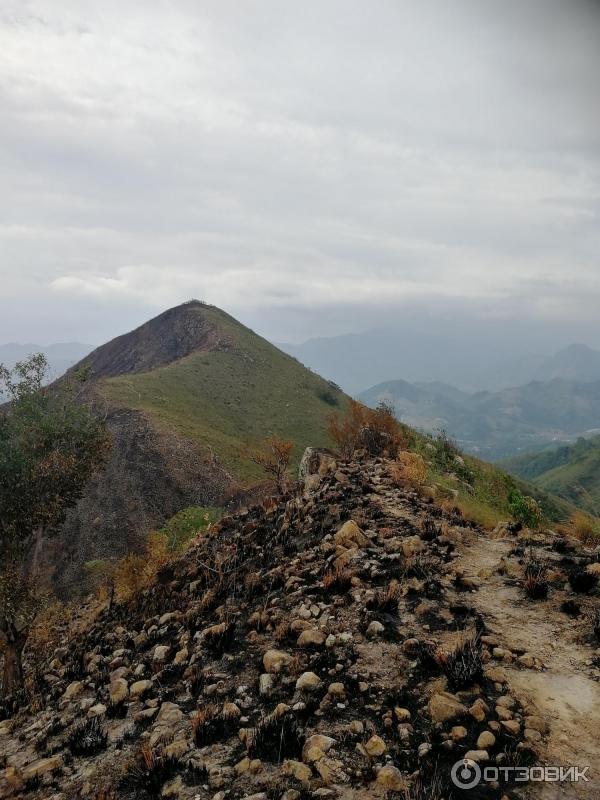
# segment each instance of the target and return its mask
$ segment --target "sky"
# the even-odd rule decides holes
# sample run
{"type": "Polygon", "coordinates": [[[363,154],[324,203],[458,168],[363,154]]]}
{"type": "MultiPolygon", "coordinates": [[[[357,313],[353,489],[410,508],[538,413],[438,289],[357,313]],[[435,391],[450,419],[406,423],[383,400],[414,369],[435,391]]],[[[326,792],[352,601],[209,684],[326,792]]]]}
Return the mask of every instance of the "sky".
{"type": "Polygon", "coordinates": [[[2,0],[0,22],[0,341],[81,341],[99,344],[175,304],[195,297],[219,305],[276,342],[359,331],[413,317],[444,327],[469,320],[483,337],[488,326],[512,336],[535,329],[536,340],[583,341],[600,347],[600,101],[600,3],[589,0],[307,0],[301,3],[272,0],[102,0],[2,0]]]}

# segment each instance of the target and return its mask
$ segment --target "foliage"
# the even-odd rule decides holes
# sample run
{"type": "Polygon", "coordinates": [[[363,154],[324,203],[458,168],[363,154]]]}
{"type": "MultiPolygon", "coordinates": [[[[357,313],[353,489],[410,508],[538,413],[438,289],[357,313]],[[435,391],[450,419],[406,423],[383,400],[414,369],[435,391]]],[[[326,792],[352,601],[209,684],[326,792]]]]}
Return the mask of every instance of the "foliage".
{"type": "Polygon", "coordinates": [[[399,485],[405,484],[417,488],[427,483],[428,471],[427,465],[421,454],[404,451],[399,453],[396,461],[391,465],[389,470],[390,476],[395,483],[399,485]]]}
{"type": "Polygon", "coordinates": [[[218,507],[199,507],[193,506],[184,509],[172,517],[158,532],[167,537],[167,549],[172,552],[180,552],[192,538],[206,531],[209,527],[220,519],[222,512],[218,507]]]}
{"type": "Polygon", "coordinates": [[[572,536],[582,542],[583,544],[592,545],[600,543],[600,532],[598,522],[587,514],[581,511],[577,511],[571,517],[567,523],[561,527],[561,533],[572,536]]]}
{"type": "Polygon", "coordinates": [[[0,414],[0,551],[2,569],[0,576],[0,636],[5,648],[2,692],[5,696],[17,692],[22,684],[21,653],[26,642],[29,628],[42,603],[43,593],[38,573],[38,559],[43,536],[53,533],[64,520],[67,512],[80,498],[88,480],[104,461],[110,445],[105,427],[84,402],[78,392],[85,380],[85,375],[78,376],[77,383],[64,380],[57,387],[44,386],[47,369],[46,357],[39,354],[17,364],[11,371],[0,365],[0,393],[9,397],[9,404],[0,414]]]}
{"type": "Polygon", "coordinates": [[[264,440],[260,448],[250,452],[250,459],[264,471],[272,482],[276,490],[281,494],[285,494],[290,484],[288,473],[294,443],[274,435],[264,440]]]}
{"type": "Polygon", "coordinates": [[[405,427],[396,419],[392,407],[384,403],[380,403],[376,409],[370,409],[357,401],[351,400],[345,417],[340,418],[338,414],[329,415],[329,433],[342,459],[346,461],[350,460],[358,449],[363,450],[372,457],[387,455],[394,458],[399,450],[408,447],[408,440],[405,427]]]}
{"type": "Polygon", "coordinates": [[[517,489],[514,489],[510,492],[509,499],[509,508],[512,515],[516,521],[521,523],[525,526],[535,530],[540,526],[543,517],[541,508],[539,504],[533,497],[524,495],[517,489]]]}
{"type": "Polygon", "coordinates": [[[455,690],[464,689],[470,686],[481,677],[483,668],[482,646],[479,635],[464,636],[451,651],[439,651],[435,656],[435,660],[447,676],[450,687],[455,690]]]}

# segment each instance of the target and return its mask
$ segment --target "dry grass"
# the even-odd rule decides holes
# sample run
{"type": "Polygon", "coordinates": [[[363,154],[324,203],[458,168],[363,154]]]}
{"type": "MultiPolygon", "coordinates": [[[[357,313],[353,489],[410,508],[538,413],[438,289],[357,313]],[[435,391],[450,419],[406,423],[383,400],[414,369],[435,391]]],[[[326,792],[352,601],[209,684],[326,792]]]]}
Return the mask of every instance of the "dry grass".
{"type": "Polygon", "coordinates": [[[583,512],[576,512],[565,525],[561,526],[560,531],[563,535],[571,536],[586,545],[592,545],[600,543],[600,537],[594,520],[589,516],[583,512]]]}
{"type": "Polygon", "coordinates": [[[393,483],[399,486],[410,486],[414,488],[418,488],[422,486],[427,482],[428,474],[428,467],[421,455],[407,451],[403,451],[398,454],[397,459],[389,468],[389,475],[393,483]]]}

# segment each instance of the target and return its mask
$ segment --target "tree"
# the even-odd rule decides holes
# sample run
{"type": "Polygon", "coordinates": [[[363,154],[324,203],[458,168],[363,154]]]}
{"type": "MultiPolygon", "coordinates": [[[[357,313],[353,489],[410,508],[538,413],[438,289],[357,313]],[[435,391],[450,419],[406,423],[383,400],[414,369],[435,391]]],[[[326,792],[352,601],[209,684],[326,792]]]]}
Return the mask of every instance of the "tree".
{"type": "Polygon", "coordinates": [[[273,482],[277,490],[281,494],[285,494],[289,486],[288,470],[294,445],[292,441],[285,440],[275,435],[266,439],[259,450],[253,451],[250,455],[250,459],[264,470],[273,482]]]}
{"type": "Polygon", "coordinates": [[[44,386],[48,366],[44,355],[38,354],[18,363],[11,371],[0,364],[0,393],[8,397],[9,404],[0,409],[0,615],[0,641],[4,650],[2,697],[14,701],[23,685],[22,654],[30,628],[39,609],[42,583],[39,567],[45,537],[53,534],[64,520],[67,510],[77,503],[88,480],[104,460],[109,448],[108,434],[102,421],[95,416],[78,391],[87,377],[82,374],[49,387],[44,386]]]}

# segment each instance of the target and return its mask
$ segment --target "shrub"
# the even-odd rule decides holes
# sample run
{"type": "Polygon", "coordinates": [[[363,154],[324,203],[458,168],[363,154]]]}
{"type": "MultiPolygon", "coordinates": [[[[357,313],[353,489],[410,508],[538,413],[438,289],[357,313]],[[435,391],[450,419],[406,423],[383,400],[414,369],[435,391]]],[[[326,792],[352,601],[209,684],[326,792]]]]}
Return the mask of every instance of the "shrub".
{"type": "Polygon", "coordinates": [[[346,592],[351,588],[354,575],[352,571],[339,565],[327,572],[323,578],[323,587],[328,592],[346,592]]]}
{"type": "Polygon", "coordinates": [[[99,717],[92,717],[81,722],[74,727],[67,736],[66,745],[73,755],[80,756],[88,756],[93,755],[106,748],[107,740],[107,734],[102,725],[99,717]]]}
{"type": "Polygon", "coordinates": [[[532,557],[525,563],[523,587],[527,596],[531,599],[545,599],[548,595],[549,584],[546,577],[547,573],[546,566],[540,561],[532,557]]]}
{"type": "Polygon", "coordinates": [[[435,655],[436,663],[440,666],[446,675],[449,684],[454,690],[465,689],[481,678],[483,668],[482,647],[479,634],[471,636],[465,636],[450,652],[440,651],[435,655]]]}
{"type": "Polygon", "coordinates": [[[278,493],[285,494],[289,488],[289,482],[288,470],[294,445],[292,441],[285,440],[277,436],[272,436],[264,440],[260,448],[250,453],[250,459],[257,465],[262,468],[272,482],[278,493]]]}
{"type": "Polygon", "coordinates": [[[595,544],[600,543],[600,539],[597,528],[592,518],[583,512],[575,512],[570,519],[567,524],[562,527],[562,532],[575,538],[585,544],[595,544]]]}
{"type": "Polygon", "coordinates": [[[147,744],[142,746],[134,760],[128,767],[122,782],[123,786],[144,794],[140,796],[155,798],[159,797],[166,781],[174,777],[178,770],[178,762],[176,758],[166,755],[163,749],[152,748],[147,744]]]}
{"type": "Polygon", "coordinates": [[[428,475],[428,469],[424,460],[421,455],[407,451],[403,451],[398,454],[397,459],[390,467],[389,474],[393,482],[399,486],[406,485],[416,488],[422,486],[426,483],[428,475]]]}
{"type": "Polygon", "coordinates": [[[399,585],[396,581],[392,581],[385,590],[379,591],[372,598],[368,600],[366,605],[369,610],[392,614],[398,613],[398,604],[401,597],[401,589],[399,585]]]}
{"type": "Polygon", "coordinates": [[[574,592],[581,594],[586,594],[594,589],[597,585],[599,580],[597,575],[584,569],[577,569],[569,575],[569,583],[574,592]]]}
{"type": "Polygon", "coordinates": [[[300,757],[305,738],[294,716],[288,712],[281,714],[276,711],[271,714],[262,718],[256,726],[248,732],[246,743],[249,756],[273,763],[280,763],[286,759],[296,759],[300,757]]]}
{"type": "Polygon", "coordinates": [[[342,460],[349,461],[357,450],[362,449],[371,457],[387,455],[394,458],[399,450],[409,445],[405,429],[396,418],[392,407],[384,403],[380,403],[376,409],[371,409],[356,401],[351,399],[346,416],[342,420],[336,415],[329,416],[329,433],[337,449],[342,460]]]}
{"type": "Polygon", "coordinates": [[[537,529],[541,523],[543,514],[537,501],[532,497],[523,495],[518,489],[512,489],[509,495],[509,510],[515,520],[523,525],[532,529],[537,529]]]}

